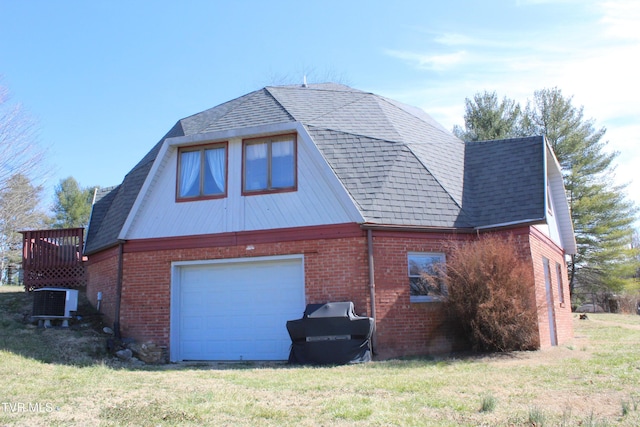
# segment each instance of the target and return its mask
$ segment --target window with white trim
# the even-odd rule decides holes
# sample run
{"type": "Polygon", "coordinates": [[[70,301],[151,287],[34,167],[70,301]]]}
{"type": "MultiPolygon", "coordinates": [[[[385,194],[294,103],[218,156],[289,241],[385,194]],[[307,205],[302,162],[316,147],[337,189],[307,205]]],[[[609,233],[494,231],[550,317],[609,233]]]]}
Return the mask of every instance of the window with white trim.
{"type": "Polygon", "coordinates": [[[446,259],[444,253],[426,252],[410,252],[408,255],[408,272],[410,288],[410,300],[413,302],[420,302],[437,301],[447,296],[447,289],[442,277],[444,271],[446,259]]]}
{"type": "Polygon", "coordinates": [[[180,148],[178,152],[177,195],[177,201],[184,201],[225,197],[227,189],[227,143],[202,146],[180,148]]]}
{"type": "Polygon", "coordinates": [[[243,141],[243,194],[286,191],[294,191],[297,185],[296,158],[296,135],[282,135],[272,137],[252,139],[243,141]]]}

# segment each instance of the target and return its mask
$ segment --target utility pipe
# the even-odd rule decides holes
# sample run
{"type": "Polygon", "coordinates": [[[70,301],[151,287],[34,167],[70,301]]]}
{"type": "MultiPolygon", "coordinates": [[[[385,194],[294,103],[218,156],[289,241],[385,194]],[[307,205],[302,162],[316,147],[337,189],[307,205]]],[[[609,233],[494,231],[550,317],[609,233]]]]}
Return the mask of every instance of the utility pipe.
{"type": "Polygon", "coordinates": [[[376,339],[376,305],[375,282],[374,265],[373,242],[372,229],[368,228],[367,231],[368,255],[369,284],[370,300],[371,310],[370,308],[371,316],[374,321],[374,328],[371,339],[372,351],[375,355],[376,339]]]}
{"type": "Polygon", "coordinates": [[[122,292],[123,272],[123,253],[124,241],[120,241],[118,247],[118,264],[116,290],[115,312],[114,315],[114,332],[115,338],[120,339],[121,335],[120,328],[120,316],[121,296],[122,292]]]}

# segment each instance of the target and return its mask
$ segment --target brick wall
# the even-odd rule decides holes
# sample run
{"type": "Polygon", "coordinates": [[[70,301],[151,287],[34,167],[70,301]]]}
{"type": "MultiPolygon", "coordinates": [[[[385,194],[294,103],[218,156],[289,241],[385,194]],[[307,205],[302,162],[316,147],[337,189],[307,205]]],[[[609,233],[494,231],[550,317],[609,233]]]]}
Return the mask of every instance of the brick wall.
{"type": "Polygon", "coordinates": [[[549,307],[547,303],[547,298],[543,258],[549,259],[550,272],[549,276],[551,288],[552,314],[555,318],[555,328],[558,345],[563,344],[573,337],[573,324],[569,294],[567,267],[562,249],[557,246],[545,235],[533,227],[530,236],[530,247],[533,264],[536,285],[535,290],[538,309],[538,322],[540,338],[540,344],[542,348],[551,346],[551,335],[549,319],[549,307]],[[564,296],[564,302],[561,302],[561,291],[564,296]],[[559,265],[560,275],[556,272],[559,265]]]}
{"type": "Polygon", "coordinates": [[[98,292],[102,292],[103,296],[100,312],[104,314],[104,323],[110,326],[113,324],[115,311],[117,282],[118,260],[118,248],[115,247],[90,257],[87,267],[87,281],[86,292],[88,300],[95,306],[97,306],[97,296],[98,292]]]}
{"type": "Polygon", "coordinates": [[[414,303],[410,302],[407,252],[447,252],[444,243],[451,241],[469,239],[473,236],[435,233],[413,233],[374,231],[373,236],[376,295],[377,332],[376,337],[379,358],[444,353],[463,348],[466,344],[460,337],[458,328],[454,321],[448,319],[441,302],[426,302],[414,303]]]}
{"type": "MultiPolygon", "coordinates": [[[[357,229],[347,237],[300,239],[278,242],[247,243],[212,247],[195,247],[187,239],[181,243],[184,247],[162,250],[162,240],[157,240],[156,248],[125,243],[120,323],[123,336],[143,341],[152,341],[161,346],[169,346],[171,270],[171,262],[219,259],[245,258],[277,255],[304,254],[306,303],[322,303],[330,301],[353,301],[357,314],[370,316],[367,232],[357,229]]],[[[376,296],[376,349],[378,358],[443,353],[464,348],[466,344],[461,338],[456,323],[447,317],[440,302],[411,303],[407,267],[407,252],[446,252],[446,242],[473,239],[476,235],[462,234],[396,232],[375,230],[373,236],[376,296]]],[[[533,257],[533,267],[536,280],[535,297],[540,305],[539,326],[542,347],[550,345],[542,271],[542,256],[547,257],[551,262],[558,340],[560,344],[572,336],[571,317],[566,270],[561,250],[542,234],[525,227],[502,233],[513,234],[521,244],[523,257],[533,257]],[[555,264],[561,263],[566,304],[560,307],[555,264]]],[[[100,290],[104,295],[102,310],[109,322],[113,320],[117,273],[117,247],[91,257],[88,269],[89,273],[88,295],[91,302],[95,304],[95,294],[100,290]]]]}
{"type": "Polygon", "coordinates": [[[247,249],[248,245],[240,245],[210,248],[162,250],[139,252],[125,252],[121,310],[122,335],[145,341],[153,341],[162,346],[169,346],[171,267],[172,261],[185,261],[244,258],[294,254],[304,254],[306,303],[321,303],[331,301],[353,301],[358,314],[369,315],[367,256],[366,238],[361,237],[344,238],[257,244],[250,245],[251,249],[247,249]]]}

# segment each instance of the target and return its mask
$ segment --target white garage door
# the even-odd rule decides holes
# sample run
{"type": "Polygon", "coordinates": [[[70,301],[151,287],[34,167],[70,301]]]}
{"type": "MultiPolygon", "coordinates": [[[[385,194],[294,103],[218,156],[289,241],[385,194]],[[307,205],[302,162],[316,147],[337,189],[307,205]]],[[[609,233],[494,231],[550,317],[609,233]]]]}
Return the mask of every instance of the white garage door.
{"type": "Polygon", "coordinates": [[[286,329],[286,321],[300,318],[305,306],[304,287],[304,277],[302,257],[289,258],[272,258],[247,261],[185,265],[178,266],[174,271],[173,302],[177,307],[172,307],[172,360],[287,360],[289,351],[290,339],[286,329]]]}

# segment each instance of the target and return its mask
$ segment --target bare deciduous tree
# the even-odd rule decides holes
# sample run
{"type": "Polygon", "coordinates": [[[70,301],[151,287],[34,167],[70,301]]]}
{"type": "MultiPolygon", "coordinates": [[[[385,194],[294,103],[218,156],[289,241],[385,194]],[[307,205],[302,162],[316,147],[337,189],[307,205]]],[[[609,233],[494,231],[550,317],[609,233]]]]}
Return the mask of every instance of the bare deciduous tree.
{"type": "Polygon", "coordinates": [[[38,206],[41,200],[42,186],[32,184],[33,180],[43,180],[46,176],[44,161],[46,152],[38,142],[35,123],[20,104],[10,102],[9,90],[2,85],[0,80],[0,284],[8,266],[18,264],[21,256],[21,237],[17,231],[30,228],[41,227],[44,223],[44,214],[38,206]]]}
{"type": "Polygon", "coordinates": [[[0,190],[4,189],[11,177],[20,174],[36,179],[44,177],[44,161],[46,152],[38,142],[35,123],[25,111],[20,104],[10,102],[10,95],[8,89],[2,85],[0,80],[0,190]]]}

